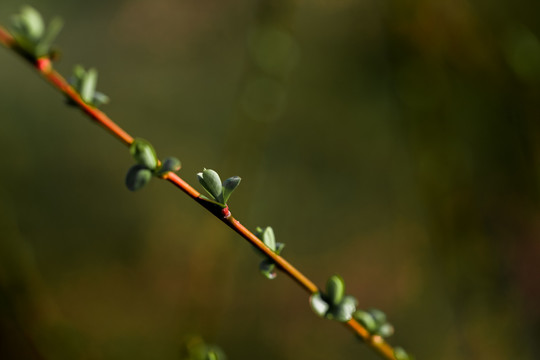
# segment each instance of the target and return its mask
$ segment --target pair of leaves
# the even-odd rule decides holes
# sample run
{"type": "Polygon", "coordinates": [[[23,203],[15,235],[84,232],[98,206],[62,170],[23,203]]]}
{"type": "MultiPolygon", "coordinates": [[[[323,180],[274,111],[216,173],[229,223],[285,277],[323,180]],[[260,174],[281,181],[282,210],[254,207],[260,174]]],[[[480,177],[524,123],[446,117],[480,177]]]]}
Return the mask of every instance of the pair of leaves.
{"type": "Polygon", "coordinates": [[[161,177],[170,171],[174,172],[179,170],[182,167],[180,161],[174,157],[167,157],[161,165],[153,146],[147,141],[137,137],[130,146],[130,153],[137,163],[130,168],[127,174],[125,182],[128,189],[132,191],[138,190],[146,185],[151,180],[152,176],[157,176],[161,177]]]}
{"type": "Polygon", "coordinates": [[[313,294],[310,298],[310,304],[314,312],[318,315],[325,318],[343,322],[349,321],[352,317],[358,303],[357,299],[350,295],[345,295],[345,286],[344,281],[339,275],[334,275],[327,281],[325,293],[320,293],[313,294]]]}
{"type": "Polygon", "coordinates": [[[369,331],[373,335],[378,335],[384,338],[391,336],[394,332],[394,328],[387,320],[386,314],[383,311],[373,308],[366,311],[362,310],[357,310],[352,316],[369,331]]]}
{"type": "Polygon", "coordinates": [[[20,13],[12,17],[11,26],[11,31],[19,47],[28,54],[36,59],[45,56],[49,56],[51,52],[51,46],[58,35],[63,26],[63,21],[59,18],[54,18],[46,28],[43,19],[40,13],[30,6],[25,6],[21,8],[20,13]]]}
{"type": "Polygon", "coordinates": [[[77,91],[84,102],[90,105],[97,107],[110,101],[108,96],[100,92],[96,91],[96,89],[98,74],[97,70],[93,68],[86,70],[80,65],[76,65],[74,68],[73,73],[69,80],[70,85],[77,91]]]}
{"type": "MultiPolygon", "coordinates": [[[[279,255],[285,246],[285,244],[283,243],[276,242],[274,233],[272,228],[269,226],[263,229],[257,226],[255,234],[268,248],[278,255],[279,255]]],[[[262,275],[269,279],[274,279],[277,275],[275,262],[271,258],[266,258],[259,264],[259,269],[262,275]]]]}
{"type": "Polygon", "coordinates": [[[205,169],[197,175],[198,180],[211,197],[212,198],[202,197],[222,207],[227,207],[227,202],[233,192],[240,183],[241,178],[237,176],[231,177],[222,182],[217,172],[211,169],[205,169]]]}

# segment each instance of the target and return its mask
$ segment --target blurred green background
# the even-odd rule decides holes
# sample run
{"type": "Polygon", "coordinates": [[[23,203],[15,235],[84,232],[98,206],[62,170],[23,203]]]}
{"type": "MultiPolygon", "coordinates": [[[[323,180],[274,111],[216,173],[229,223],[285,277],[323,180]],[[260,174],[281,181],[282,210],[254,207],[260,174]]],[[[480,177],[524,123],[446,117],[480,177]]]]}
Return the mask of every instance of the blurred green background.
{"type": "MultiPolygon", "coordinates": [[[[377,307],[385,311],[397,330],[391,340],[422,359],[540,359],[540,225],[539,192],[540,158],[540,6],[537,1],[393,0],[211,0],[32,1],[47,19],[58,14],[66,23],[57,43],[63,55],[56,67],[67,76],[76,63],[99,68],[99,88],[113,99],[103,109],[131,134],[151,140],[161,156],[175,155],[183,161],[182,177],[200,189],[194,175],[204,167],[216,169],[224,177],[239,175],[244,179],[230,201],[232,213],[248,228],[272,225],[278,240],[287,244],[283,255],[321,287],[332,273],[341,274],[362,308],[377,307]]],[[[379,359],[339,324],[317,318],[309,308],[307,295],[283,274],[267,282],[257,271],[259,259],[247,243],[169,184],[155,180],[137,194],[124,188],[124,176],[133,161],[126,148],[72,107],[25,63],[8,50],[0,49],[0,322],[0,359],[181,359],[182,344],[193,334],[222,347],[231,359],[379,359]]],[[[6,25],[23,2],[1,0],[0,23],[6,25]]]]}

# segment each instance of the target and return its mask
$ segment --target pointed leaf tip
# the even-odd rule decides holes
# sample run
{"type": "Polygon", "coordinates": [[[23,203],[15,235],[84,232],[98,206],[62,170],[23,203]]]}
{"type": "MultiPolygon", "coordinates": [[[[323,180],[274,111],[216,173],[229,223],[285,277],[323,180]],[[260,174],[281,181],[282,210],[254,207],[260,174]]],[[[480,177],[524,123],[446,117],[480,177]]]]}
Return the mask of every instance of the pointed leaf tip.
{"type": "Polygon", "coordinates": [[[235,176],[227,179],[223,182],[223,199],[225,203],[227,202],[230,197],[232,193],[240,183],[241,179],[239,176],[235,176]]]}

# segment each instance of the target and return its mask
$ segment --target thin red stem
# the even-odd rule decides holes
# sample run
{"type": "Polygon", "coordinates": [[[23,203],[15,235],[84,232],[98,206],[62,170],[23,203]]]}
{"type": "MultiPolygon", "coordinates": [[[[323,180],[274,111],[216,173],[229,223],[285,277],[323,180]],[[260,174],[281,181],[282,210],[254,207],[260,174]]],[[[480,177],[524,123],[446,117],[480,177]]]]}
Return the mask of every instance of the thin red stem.
{"type": "MultiPolygon", "coordinates": [[[[279,268],[302,287],[310,294],[314,294],[320,291],[316,285],[281,256],[276,254],[270,249],[257,237],[232,216],[223,216],[222,211],[214,211],[213,205],[201,198],[201,194],[176,174],[170,172],[161,177],[177,187],[208,210],[259,250],[275,262],[279,268]]],[[[133,137],[116,124],[105,114],[95,107],[85,103],[76,91],[60,74],[53,70],[51,66],[44,66],[37,61],[32,59],[18,48],[13,38],[4,28],[0,26],[0,41],[4,46],[13,50],[30,62],[46,80],[75,103],[92,119],[98,123],[126,145],[130,145],[133,141],[133,137]]],[[[344,324],[365,341],[371,347],[382,356],[388,359],[395,359],[393,349],[382,337],[370,334],[367,329],[353,318],[344,324]]]]}

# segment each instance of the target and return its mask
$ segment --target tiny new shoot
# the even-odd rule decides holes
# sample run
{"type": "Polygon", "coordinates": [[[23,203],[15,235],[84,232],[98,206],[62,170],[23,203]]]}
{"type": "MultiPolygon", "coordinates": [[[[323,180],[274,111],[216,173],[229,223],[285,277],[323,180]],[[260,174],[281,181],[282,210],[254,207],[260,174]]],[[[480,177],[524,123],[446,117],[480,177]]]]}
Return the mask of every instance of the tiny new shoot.
{"type": "Polygon", "coordinates": [[[358,303],[357,299],[350,295],[345,295],[345,284],[343,279],[339,275],[334,275],[327,281],[325,293],[320,292],[313,294],[310,298],[310,303],[313,310],[317,315],[325,318],[342,322],[347,322],[351,319],[358,303]]]}
{"type": "MultiPolygon", "coordinates": [[[[284,243],[276,242],[274,233],[272,228],[269,226],[263,229],[260,227],[256,227],[255,235],[271,250],[279,256],[285,245],[284,243]]],[[[274,261],[267,257],[260,262],[259,269],[262,275],[271,280],[276,278],[277,274],[276,269],[276,265],[274,261]]]]}
{"type": "MultiPolygon", "coordinates": [[[[93,68],[86,70],[80,65],[76,65],[73,70],[73,74],[68,81],[73,88],[77,91],[84,102],[95,107],[98,107],[109,102],[110,100],[108,96],[100,92],[96,91],[96,89],[98,74],[97,70],[93,68]]],[[[75,106],[77,106],[77,104],[68,98],[68,104],[75,106]]]]}
{"type": "Polygon", "coordinates": [[[227,203],[232,193],[238,186],[240,184],[241,178],[237,176],[231,177],[222,182],[218,173],[214,170],[205,168],[203,171],[198,173],[197,176],[199,182],[210,196],[210,198],[203,195],[199,197],[222,208],[227,208],[227,203]]]}
{"type": "Polygon", "coordinates": [[[152,176],[162,177],[169,172],[175,172],[181,169],[181,161],[174,157],[168,157],[161,163],[158,158],[153,146],[148,141],[141,138],[135,138],[129,149],[132,156],[136,162],[128,171],[125,181],[126,185],[129,190],[134,191],[141,189],[143,187],[151,180],[152,176]]]}
{"type": "Polygon", "coordinates": [[[63,21],[59,18],[54,18],[46,27],[42,17],[38,11],[29,6],[22,6],[20,13],[12,16],[10,30],[19,48],[26,56],[36,60],[42,57],[47,57],[54,55],[51,49],[52,44],[58,35],[63,26],[63,21]]]}

